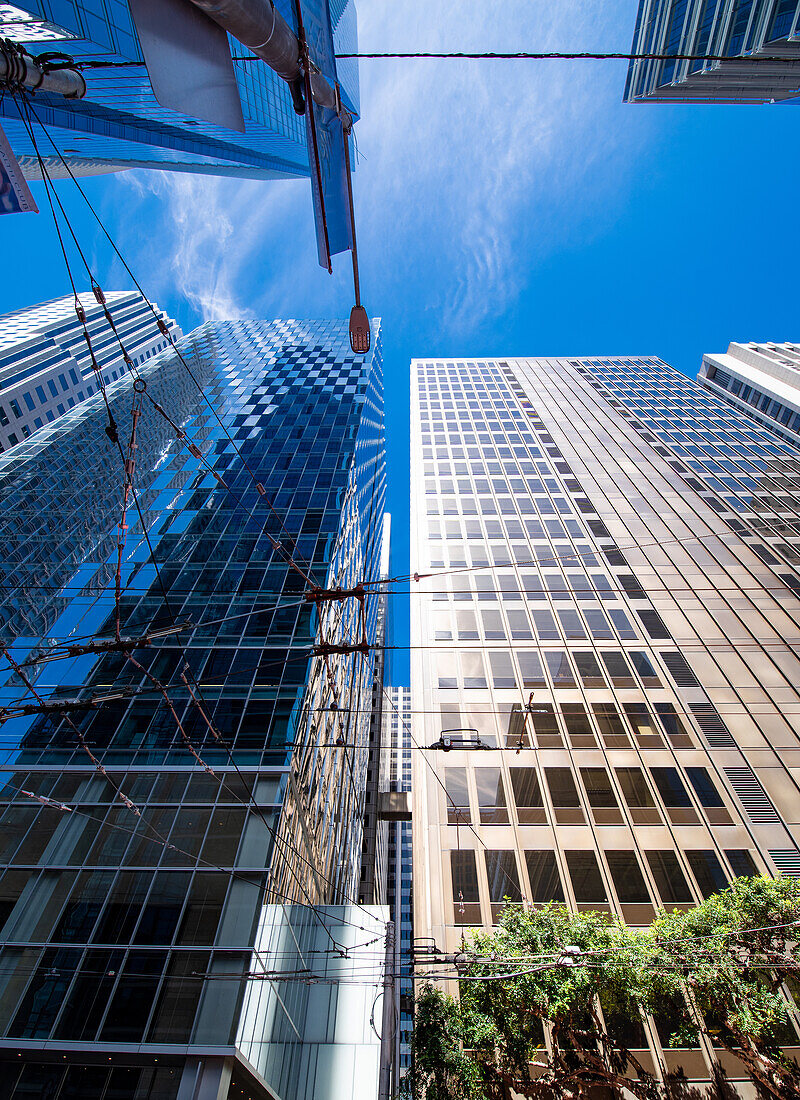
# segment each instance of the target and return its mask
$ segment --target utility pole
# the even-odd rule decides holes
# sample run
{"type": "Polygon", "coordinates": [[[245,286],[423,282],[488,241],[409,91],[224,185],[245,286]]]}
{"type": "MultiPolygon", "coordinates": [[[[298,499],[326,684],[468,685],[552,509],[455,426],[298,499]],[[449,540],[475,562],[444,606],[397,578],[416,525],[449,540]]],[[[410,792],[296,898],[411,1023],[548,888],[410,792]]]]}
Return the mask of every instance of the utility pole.
{"type": "Polygon", "coordinates": [[[383,1001],[378,1100],[390,1100],[391,1092],[392,1066],[394,1059],[394,1045],[395,985],[398,980],[395,965],[395,923],[390,920],[387,924],[385,942],[385,960],[383,990],[383,1001]]]}

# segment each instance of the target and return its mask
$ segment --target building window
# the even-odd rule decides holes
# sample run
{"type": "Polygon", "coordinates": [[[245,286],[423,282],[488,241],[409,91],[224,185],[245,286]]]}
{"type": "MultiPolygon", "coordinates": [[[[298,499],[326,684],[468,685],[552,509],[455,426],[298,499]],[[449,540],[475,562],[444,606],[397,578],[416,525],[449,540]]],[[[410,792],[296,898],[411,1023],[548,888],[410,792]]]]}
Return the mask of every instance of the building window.
{"type": "Polygon", "coordinates": [[[592,708],[606,748],[630,748],[630,741],[626,730],[615,705],[611,703],[593,703],[592,708]]]}
{"type": "Polygon", "coordinates": [[[652,767],[650,771],[662,801],[667,809],[668,815],[671,821],[676,824],[697,824],[699,819],[692,805],[689,794],[676,768],[672,767],[652,767]]]}
{"type": "Polygon", "coordinates": [[[622,823],[623,818],[608,774],[604,767],[581,767],[580,773],[595,822],[598,825],[622,823]]]}
{"type": "Polygon", "coordinates": [[[636,767],[623,767],[615,769],[618,781],[622,790],[630,811],[632,820],[638,824],[653,824],[660,823],[661,819],[652,795],[640,768],[636,767]]]}
{"type": "Polygon", "coordinates": [[[561,703],[562,716],[567,728],[567,731],[571,745],[575,748],[596,748],[596,742],[594,733],[583,703],[561,703]]]}
{"type": "Polygon", "coordinates": [[[514,851],[502,850],[484,850],[493,922],[495,921],[506,900],[518,904],[522,899],[515,856],[514,851]]]}
{"type": "Polygon", "coordinates": [[[565,767],[549,767],[544,769],[551,800],[554,810],[556,823],[563,824],[583,823],[585,820],[574,778],[570,769],[565,767]]]}
{"type": "Polygon", "coordinates": [[[583,651],[579,652],[573,651],[572,655],[574,659],[583,684],[586,688],[605,687],[605,680],[596,657],[591,651],[583,651]]]}
{"type": "Polygon", "coordinates": [[[541,748],[560,748],[563,744],[560,730],[553,705],[548,703],[531,704],[527,709],[533,728],[537,746],[541,748]]]}
{"type": "Polygon", "coordinates": [[[497,767],[477,767],[474,772],[477,791],[480,820],[481,824],[508,824],[509,818],[501,769],[497,767]]]}
{"type": "Polygon", "coordinates": [[[591,851],[566,851],[565,856],[575,897],[579,910],[601,906],[607,910],[607,893],[595,854],[591,851]]]}
{"type": "Polygon", "coordinates": [[[465,689],[485,689],[487,685],[485,668],[482,654],[478,652],[462,652],[461,657],[465,689]]]}
{"type": "Polygon", "coordinates": [[[537,774],[534,768],[512,767],[510,770],[511,784],[520,824],[542,824],[546,822],[546,813],[537,774]]]}
{"type": "Polygon", "coordinates": [[[650,904],[651,899],[639,864],[634,851],[605,851],[605,856],[618,899],[623,905],[650,904]]]}
{"type": "Polygon", "coordinates": [[[686,852],[686,856],[695,879],[704,898],[708,897],[726,887],[729,883],[717,856],[714,851],[696,850],[686,852]]]}
{"type": "Polygon", "coordinates": [[[621,651],[602,651],[601,657],[613,685],[620,688],[632,688],[636,686],[636,682],[632,674],[629,666],[621,651]]]}
{"type": "Polygon", "coordinates": [[[456,656],[454,653],[441,654],[437,654],[438,686],[441,689],[453,689],[458,687],[456,656]]]}
{"type": "Polygon", "coordinates": [[[458,925],[473,925],[481,923],[481,916],[478,881],[474,850],[458,850],[450,852],[452,891],[455,918],[454,923],[458,925]]]}
{"type": "Polygon", "coordinates": [[[445,767],[445,788],[447,804],[448,823],[456,825],[470,823],[470,811],[466,769],[462,767],[445,767]]]}
{"type": "Polygon", "coordinates": [[[754,877],[759,875],[760,873],[749,851],[747,850],[726,850],[725,854],[732,868],[733,872],[736,877],[754,877]]]}
{"type": "Polygon", "coordinates": [[[576,686],[567,654],[562,651],[546,651],[546,662],[555,688],[564,687],[572,688],[576,686]]]}
{"type": "Polygon", "coordinates": [[[489,655],[493,686],[496,689],[512,689],[517,687],[516,680],[510,654],[502,652],[490,651],[489,655]]]}
{"type": "Polygon", "coordinates": [[[681,719],[670,702],[655,702],[655,708],[659,719],[666,732],[672,746],[676,748],[693,748],[693,743],[681,719]]]}
{"type": "Polygon", "coordinates": [[[661,682],[651,662],[645,653],[637,651],[630,651],[629,656],[645,687],[661,687],[661,682]]]}
{"type": "Polygon", "coordinates": [[[565,901],[563,888],[557,866],[554,851],[525,851],[525,859],[530,882],[531,894],[530,901],[534,904],[545,904],[551,901],[561,902],[565,901]]]}
{"type": "Polygon", "coordinates": [[[519,663],[523,687],[528,688],[535,688],[545,686],[545,680],[541,660],[538,653],[531,651],[526,652],[517,652],[517,659],[519,663]]]}
{"type": "Polygon", "coordinates": [[[626,715],[633,729],[637,743],[643,748],[665,748],[660,732],[655,726],[647,705],[640,703],[625,703],[624,707],[626,715]]]}
{"type": "Polygon", "coordinates": [[[647,851],[645,854],[658,890],[663,905],[676,904],[682,905],[694,903],[694,898],[675,852],[670,850],[663,851],[647,851]]]}
{"type": "Polygon", "coordinates": [[[559,610],[558,613],[564,635],[569,640],[586,640],[586,634],[577,611],[573,610],[559,610]]]}

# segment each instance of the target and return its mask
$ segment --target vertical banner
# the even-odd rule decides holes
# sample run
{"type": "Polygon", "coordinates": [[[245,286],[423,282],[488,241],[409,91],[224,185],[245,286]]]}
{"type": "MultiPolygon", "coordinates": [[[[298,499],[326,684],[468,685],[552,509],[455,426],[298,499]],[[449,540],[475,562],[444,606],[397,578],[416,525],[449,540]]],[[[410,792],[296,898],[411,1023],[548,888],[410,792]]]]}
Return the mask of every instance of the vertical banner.
{"type": "Polygon", "coordinates": [[[38,208],[13,151],[4,132],[0,126],[0,215],[5,214],[28,212],[39,213],[38,208]]]}
{"type": "MultiPolygon", "coordinates": [[[[345,137],[341,121],[334,110],[314,104],[314,113],[328,243],[331,256],[351,248],[353,236],[350,215],[344,148],[345,137]]],[[[328,0],[301,0],[304,29],[310,58],[333,87],[337,82],[335,55],[328,0]]],[[[320,265],[327,268],[324,228],[322,222],[322,208],[314,168],[314,155],[310,129],[310,111],[306,111],[306,130],[320,265]]]]}
{"type": "MultiPolygon", "coordinates": [[[[330,254],[334,255],[352,248],[352,233],[344,151],[345,137],[342,124],[335,111],[315,103],[313,111],[317,137],[322,191],[330,254]]],[[[313,143],[310,132],[311,120],[309,110],[305,117],[311,175],[311,184],[317,235],[318,252],[320,265],[327,269],[325,234],[322,218],[322,206],[314,165],[313,143]]]]}

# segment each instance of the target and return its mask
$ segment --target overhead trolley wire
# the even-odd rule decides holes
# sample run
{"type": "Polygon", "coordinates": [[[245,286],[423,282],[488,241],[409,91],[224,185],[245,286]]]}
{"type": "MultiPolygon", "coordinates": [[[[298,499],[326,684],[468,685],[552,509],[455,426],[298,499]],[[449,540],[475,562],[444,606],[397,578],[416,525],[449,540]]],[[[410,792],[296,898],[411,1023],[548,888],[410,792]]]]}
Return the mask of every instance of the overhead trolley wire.
{"type": "MultiPolygon", "coordinates": [[[[461,573],[468,573],[482,571],[493,571],[514,566],[535,566],[541,563],[552,563],[576,561],[586,557],[596,557],[604,554],[604,549],[599,547],[590,550],[575,552],[564,555],[552,555],[520,561],[513,560],[505,564],[488,563],[470,566],[456,566],[445,569],[438,569],[425,573],[418,572],[403,574],[377,581],[362,581],[363,585],[394,584],[409,581],[418,581],[461,573]]],[[[646,542],[637,542],[624,545],[614,545],[605,549],[622,552],[656,548],[668,545],[674,545],[700,541],[712,538],[719,538],[724,542],[723,535],[734,536],[741,541],[741,535],[727,527],[724,531],[714,531],[646,542]]],[[[739,590],[760,591],[764,589],[755,587],[751,589],[736,589],[739,590]]],[[[475,540],[483,545],[486,540],[475,540]]],[[[446,538],[434,541],[447,542],[446,538]]],[[[603,536],[593,536],[599,538],[606,538],[603,536]]],[[[468,519],[476,517],[465,516],[468,519]]],[[[608,542],[613,537],[608,536],[608,542]]]]}
{"type": "MultiPolygon", "coordinates": [[[[386,648],[384,649],[393,648],[407,648],[405,647],[370,647],[373,648],[386,648]]],[[[502,569],[504,565],[498,565],[496,566],[492,566],[492,568],[502,569]]],[[[464,571],[462,570],[452,570],[451,572],[464,571]]],[[[532,562],[529,564],[538,564],[538,560],[537,562],[532,562]]],[[[476,566],[476,568],[484,568],[484,566],[476,566]]],[[[570,557],[574,557],[574,555],[570,555],[570,557]]],[[[156,564],[153,558],[154,565],[156,564]]],[[[658,542],[653,544],[659,544],[658,542]]],[[[616,591],[622,591],[621,589],[616,591]]],[[[680,541],[679,539],[675,541],[680,541]]],[[[415,576],[415,581],[417,578],[415,576]]],[[[367,583],[372,583],[371,581],[367,583]]],[[[433,646],[429,648],[434,648],[433,646]]],[[[165,596],[166,599],[166,593],[165,596]]],[[[716,532],[711,532],[714,533],[716,532]]],[[[433,575],[435,574],[430,574],[433,575]]]]}
{"type": "MultiPolygon", "coordinates": [[[[434,778],[443,791],[447,800],[455,811],[457,819],[456,824],[457,834],[462,824],[466,826],[487,853],[491,850],[480,835],[475,829],[472,823],[468,821],[462,823],[459,819],[462,812],[447,790],[444,782],[426,755],[421,757],[434,778]]],[[[386,686],[382,686],[382,692],[405,729],[413,747],[420,749],[419,743],[413,735],[411,723],[404,718],[391,696],[386,686]]],[[[514,881],[508,873],[504,871],[502,867],[497,867],[515,890],[519,890],[520,884],[514,881]]]]}
{"type": "MultiPolygon", "coordinates": [[[[348,971],[317,972],[311,967],[302,967],[289,970],[206,972],[193,971],[180,979],[184,982],[206,982],[215,981],[244,983],[259,981],[307,984],[362,985],[374,988],[383,978],[370,978],[380,966],[381,956],[363,961],[349,954],[359,949],[357,945],[348,948],[348,959],[355,965],[348,971]]],[[[464,974],[465,967],[509,965],[519,961],[515,957],[493,960],[477,960],[465,955],[456,961],[430,959],[430,964],[456,971],[452,973],[419,972],[416,968],[426,964],[421,961],[391,971],[387,976],[394,980],[424,978],[440,981],[488,981],[507,980],[547,971],[566,969],[557,956],[537,967],[528,967],[503,974],[464,974]]],[[[762,963],[749,956],[729,960],[747,969],[786,972],[800,970],[800,964],[783,957],[762,963]]],[[[92,969],[78,965],[56,965],[49,968],[54,976],[71,976],[79,972],[83,975],[101,977],[116,975],[114,971],[92,969]]],[[[218,955],[252,953],[259,954],[251,948],[228,949],[202,946],[184,949],[186,954],[190,951],[218,955]]],[[[578,968],[601,970],[605,964],[591,961],[587,953],[571,957],[569,971],[578,968]]],[[[672,965],[648,961],[648,965],[660,971],[674,974],[676,966],[682,970],[691,964],[673,961],[672,965]]],[[[41,970],[42,962],[15,965],[14,974],[31,975],[41,970]]],[[[153,972],[126,966],[124,972],[129,977],[151,977],[153,972]]],[[[113,944],[102,949],[112,952],[121,952],[126,949],[113,944]]],[[[136,952],[165,950],[136,945],[136,952]]],[[[45,950],[57,945],[43,943],[35,949],[45,950]]],[[[301,951],[298,955],[314,954],[312,951],[301,951]]],[[[620,951],[635,951],[635,948],[621,948],[620,951]]],[[[256,1042],[267,1043],[273,1040],[265,1039],[256,1042]]],[[[770,951],[763,954],[769,959],[770,951]]],[[[7,946],[19,946],[10,942],[7,946]]]]}
{"type": "MultiPolygon", "coordinates": [[[[295,541],[281,517],[269,499],[264,488],[247,461],[181,351],[172,332],[165,324],[158,314],[99,215],[75,176],[68,161],[64,158],[49,131],[32,105],[28,103],[28,107],[45,134],[56,155],[64,166],[95,220],[152,314],[161,333],[167,340],[195,386],[204,402],[222,430],[244,468],[250,476],[259,495],[265,502],[292,543],[295,541]]],[[[308,583],[312,583],[309,577],[297,564],[290,552],[288,558],[289,562],[308,583]]],[[[271,537],[265,528],[264,533],[271,537]]]]}
{"type": "MultiPolygon", "coordinates": [[[[98,709],[105,703],[125,702],[135,699],[148,701],[159,696],[159,688],[124,688],[104,694],[47,700],[39,707],[25,708],[24,698],[0,706],[0,725],[28,714],[42,714],[68,710],[76,711],[98,709]]],[[[263,752],[278,753],[298,748],[369,748],[353,742],[337,742],[327,743],[288,742],[265,747],[263,752]]],[[[732,702],[715,705],[721,716],[745,713],[757,716],[774,716],[775,708],[762,709],[739,702],[732,702]]],[[[466,703],[470,715],[509,717],[510,710],[466,703]]],[[[312,707],[313,713],[350,714],[372,714],[371,708],[334,707],[312,707]]],[[[536,709],[548,705],[558,706],[558,698],[554,704],[548,699],[520,705],[522,716],[543,712],[536,709]]],[[[440,716],[440,709],[414,709],[406,712],[413,716],[440,716]]],[[[680,714],[688,718],[696,717],[689,707],[670,701],[670,705],[680,714]]],[[[484,744],[483,748],[492,751],[518,751],[518,745],[498,746],[484,744]]],[[[800,704],[795,704],[795,710],[784,706],[779,713],[785,716],[800,716],[800,704]]],[[[220,682],[200,680],[198,686],[213,690],[221,687],[220,682]]],[[[170,680],[165,687],[182,691],[181,684],[170,680]]],[[[476,747],[468,744],[459,749],[456,745],[451,751],[471,751],[476,747]]],[[[531,689],[549,694],[550,690],[547,686],[531,689]]],[[[409,746],[430,752],[432,746],[409,746]]],[[[521,697],[529,692],[527,688],[520,692],[521,697]]],[[[189,698],[192,688],[186,685],[189,698]]],[[[575,688],[566,688],[562,690],[574,692],[575,688]]],[[[473,727],[462,727],[466,732],[473,727]]],[[[508,708],[518,704],[507,703],[508,708]]]]}
{"type": "MultiPolygon", "coordinates": [[[[117,438],[116,442],[123,461],[123,468],[125,475],[125,496],[129,489],[133,498],[139,517],[142,528],[142,533],[147,544],[150,555],[150,560],[155,570],[158,583],[161,590],[165,608],[174,626],[177,625],[176,619],[171,607],[169,597],[163,582],[150,537],[139,502],[137,493],[131,477],[128,476],[128,460],[126,460],[118,439],[117,438]]],[[[216,731],[198,699],[191,690],[188,681],[184,676],[184,681],[195,704],[200,711],[205,721],[219,743],[224,746],[228,754],[230,761],[237,773],[245,789],[248,793],[250,801],[246,804],[237,796],[237,800],[249,808],[255,807],[257,813],[261,818],[266,827],[273,837],[274,842],[279,848],[281,845],[281,838],[277,829],[272,826],[270,822],[267,821],[255,799],[254,793],[247,783],[242,774],[230,748],[222,736],[216,731]]],[[[211,774],[218,778],[211,768],[208,766],[196,752],[186,736],[185,732],[180,722],[177,718],[173,705],[165,688],[161,685],[159,689],[163,695],[171,712],[176,719],[177,725],[191,753],[195,758],[199,765],[211,774]]],[[[78,738],[79,742],[97,768],[104,774],[106,774],[102,764],[94,755],[91,751],[82,733],[72,720],[66,713],[62,711],[62,717],[73,730],[78,738]]],[[[317,907],[311,902],[304,885],[300,880],[292,864],[292,858],[287,858],[287,854],[284,850],[283,857],[290,872],[295,879],[301,892],[306,895],[308,906],[319,916],[317,912],[317,907]]],[[[333,883],[326,879],[325,875],[320,872],[318,867],[314,866],[297,851],[293,849],[292,857],[298,857],[304,862],[308,864],[310,870],[319,878],[333,887],[333,883]]],[[[189,672],[199,696],[201,689],[192,672],[185,650],[182,650],[185,663],[184,673],[189,672]]],[[[23,681],[39,702],[43,704],[44,700],[33,688],[29,681],[17,666],[15,670],[23,679],[23,681]]],[[[129,802],[133,811],[139,816],[139,812],[132,803],[119,789],[118,794],[121,800],[125,800],[126,806],[129,802]]],[[[206,397],[206,402],[209,406],[222,427],[226,435],[230,438],[229,433],[206,397]]],[[[290,562],[309,584],[312,583],[309,577],[299,569],[289,554],[290,562]]],[[[195,384],[200,388],[191,371],[179,351],[178,353],[180,358],[186,367],[195,384]]],[[[93,285],[96,285],[82,251],[81,254],[93,285]]],[[[43,177],[47,177],[47,172],[43,162],[40,156],[39,161],[43,173],[43,177]]],[[[137,392],[146,393],[146,383],[137,378],[143,389],[137,392]]],[[[348,898],[347,900],[358,907],[363,908],[357,900],[348,898]]],[[[155,315],[155,311],[139,286],[140,291],[155,315]]],[[[243,458],[242,459],[243,463],[254,479],[254,475],[243,458]]],[[[66,221],[68,221],[67,216],[60,202],[59,206],[66,221]]],[[[119,636],[119,616],[117,611],[117,617],[116,621],[117,627],[117,636],[119,636]]],[[[141,669],[143,668],[128,654],[130,660],[141,669]]],[[[117,578],[117,608],[119,597],[119,582],[117,578]]],[[[54,221],[57,225],[55,210],[51,205],[54,221]]],[[[71,226],[70,230],[76,242],[76,246],[80,249],[71,226]]],[[[6,653],[8,659],[11,664],[13,659],[6,653]]],[[[126,363],[130,362],[129,358],[126,353],[126,363]]],[[[326,933],[330,936],[330,932],[328,931],[327,927],[323,925],[326,929],[326,933]]],[[[270,538],[274,546],[277,541],[270,538]]],[[[261,495],[266,496],[263,492],[263,487],[261,487],[261,495]]],[[[69,269],[68,261],[66,257],[66,253],[64,253],[67,264],[69,269]]],[[[125,349],[119,341],[124,354],[125,349]]],[[[134,411],[134,426],[136,418],[135,411],[134,411]]],[[[158,406],[159,410],[163,415],[163,410],[158,406]]],[[[135,443],[135,426],[133,438],[135,443]]],[[[269,508],[274,512],[271,503],[269,508]]],[[[120,339],[115,329],[118,341],[120,339]]],[[[145,675],[150,675],[144,669],[145,675]]],[[[119,569],[116,577],[119,578],[119,569]]],[[[136,388],[136,381],[133,386],[136,388]]],[[[123,525],[124,523],[124,513],[123,515],[123,525]]],[[[59,230],[59,239],[61,239],[60,234],[59,230]]],[[[71,272],[70,279],[72,280],[71,272]]],[[[332,942],[334,942],[331,936],[332,942]]]]}
{"type": "MultiPolygon", "coordinates": [[[[598,52],[582,51],[573,52],[559,51],[537,52],[530,51],[486,52],[448,51],[385,51],[372,52],[336,53],[336,60],[409,59],[523,60],[603,60],[658,61],[682,60],[693,61],[716,61],[792,63],[798,59],[784,55],[733,55],[719,54],[598,52]]],[[[122,68],[146,68],[145,61],[107,61],[95,59],[76,59],[70,62],[70,67],[83,71],[122,68]]],[[[241,55],[233,54],[231,59],[236,62],[264,62],[258,55],[241,55]]]]}
{"type": "MultiPolygon", "coordinates": [[[[494,572],[505,568],[539,566],[544,564],[578,562],[585,557],[600,557],[605,552],[603,548],[597,547],[589,550],[520,560],[513,559],[505,563],[483,563],[470,566],[465,565],[433,570],[429,572],[416,572],[373,580],[365,579],[358,582],[362,587],[388,586],[410,581],[416,582],[463,573],[485,571],[494,572]]],[[[664,546],[700,542],[707,539],[718,538],[723,542],[726,535],[741,539],[741,535],[727,527],[724,531],[714,531],[646,542],[627,543],[623,545],[615,545],[606,549],[622,552],[656,548],[664,546]]],[[[18,586],[0,585],[0,589],[29,588],[33,590],[53,588],[57,590],[64,586],[49,586],[37,583],[18,586]]],[[[750,592],[763,591],[765,586],[743,587],[737,586],[736,590],[750,592]]],[[[428,595],[438,590],[425,590],[428,595]]],[[[412,593],[419,590],[412,588],[407,591],[412,593]]],[[[475,540],[482,543],[486,540],[475,540]]]]}
{"type": "MultiPolygon", "coordinates": [[[[245,803],[234,789],[230,787],[201,759],[192,746],[192,755],[201,765],[208,772],[217,779],[220,785],[232,793],[237,801],[248,809],[254,809],[272,837],[277,846],[279,842],[278,832],[266,818],[260,805],[256,800],[253,789],[248,785],[238,766],[228,750],[231,762],[240,780],[248,793],[250,801],[245,803]]],[[[65,714],[61,715],[76,735],[79,743],[90,759],[95,768],[106,780],[110,785],[123,805],[138,818],[142,819],[142,812],[134,803],[111,778],[106,768],[91,750],[83,734],[76,724],[65,714]]],[[[20,667],[14,660],[6,648],[1,648],[0,652],[23,681],[28,689],[38,700],[42,701],[41,697],[20,667]]],[[[319,907],[314,905],[307,896],[307,892],[299,879],[290,862],[286,866],[288,866],[302,893],[306,894],[308,907],[319,917],[319,907]]],[[[166,848],[173,849],[185,855],[192,855],[170,844],[161,833],[145,821],[146,825],[154,830],[158,838],[158,842],[163,844],[166,848]]],[[[274,890],[270,887],[271,892],[277,896],[289,901],[296,901],[296,898],[290,898],[286,895],[274,890]]],[[[168,699],[168,704],[184,736],[188,740],[175,713],[174,709],[168,699]]],[[[355,900],[347,899],[354,905],[364,910],[370,918],[374,917],[355,900]]],[[[38,797],[31,792],[21,791],[26,797],[39,801],[38,797]]],[[[318,870],[309,864],[310,868],[324,881],[328,881],[318,870]]],[[[304,862],[309,863],[299,852],[293,852],[304,862]]],[[[352,924],[354,923],[342,918],[342,923],[352,924]]],[[[226,870],[212,863],[218,870],[226,870]]],[[[224,739],[218,738],[224,746],[224,739]]],[[[284,860],[287,855],[284,851],[284,860]]]]}
{"type": "MultiPolygon", "coordinates": [[[[703,61],[768,62],[797,63],[797,57],[782,55],[743,55],[672,53],[654,53],[591,52],[585,51],[573,52],[555,51],[543,52],[521,51],[500,52],[430,51],[369,52],[339,53],[335,55],[337,59],[369,60],[374,59],[444,59],[493,60],[616,60],[639,61],[703,61]]],[[[250,61],[260,60],[254,55],[234,59],[250,61]]]]}
{"type": "MultiPolygon", "coordinates": [[[[234,867],[227,867],[181,848],[168,841],[154,826],[149,823],[144,815],[139,815],[144,826],[157,835],[151,836],[136,829],[130,829],[105,817],[99,817],[84,810],[80,805],[58,804],[52,803],[51,808],[65,812],[61,807],[66,805],[66,811],[136,837],[187,857],[190,867],[197,863],[214,870],[223,872],[232,878],[265,891],[265,880],[269,871],[266,867],[260,879],[255,879],[239,871],[234,867]]],[[[320,921],[329,920],[336,924],[346,924],[359,930],[369,932],[374,930],[337,916],[326,913],[318,907],[308,905],[320,921]]],[[[273,894],[286,904],[298,904],[296,897],[289,896],[273,890],[273,894]]],[[[38,796],[10,784],[14,790],[38,802],[38,796]]],[[[384,923],[366,910],[367,917],[379,924],[384,923]]],[[[254,951],[252,946],[244,950],[254,951]]]]}

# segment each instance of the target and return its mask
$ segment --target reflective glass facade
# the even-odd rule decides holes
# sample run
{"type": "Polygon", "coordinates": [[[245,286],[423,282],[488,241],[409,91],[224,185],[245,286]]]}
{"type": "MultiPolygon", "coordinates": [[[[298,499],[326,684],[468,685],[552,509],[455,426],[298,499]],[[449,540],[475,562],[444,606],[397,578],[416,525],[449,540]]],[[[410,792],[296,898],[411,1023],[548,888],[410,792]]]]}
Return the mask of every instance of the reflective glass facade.
{"type": "MultiPolygon", "coordinates": [[[[119,460],[105,435],[105,409],[96,395],[0,459],[6,641],[42,699],[61,707],[4,721],[3,744],[1,1041],[7,1058],[5,1095],[92,1095],[170,1100],[197,1079],[202,1096],[264,1095],[263,1085],[304,1080],[302,1043],[281,1052],[279,1039],[288,1026],[274,997],[267,1017],[257,1013],[259,982],[243,979],[256,965],[270,969],[264,903],[281,909],[300,955],[347,913],[312,907],[345,905],[357,891],[368,746],[373,654],[346,649],[355,641],[376,639],[376,598],[315,604],[304,596],[314,585],[347,587],[378,578],[384,486],[383,410],[379,332],[369,357],[353,357],[343,321],[207,323],[179,344],[202,393],[172,351],[146,364],[140,375],[171,423],[146,401],[138,424],[135,483],[147,537],[132,506],[121,574],[121,637],[133,640],[128,651],[57,658],[65,640],[114,637],[116,548],[122,489],[119,460]],[[321,642],[346,648],[323,656],[311,652],[321,642]],[[147,646],[135,640],[162,630],[147,646]]],[[[111,384],[110,397],[122,439],[131,426],[131,376],[111,384]]],[[[5,661],[2,696],[6,719],[33,696],[5,661]]],[[[289,983],[284,1000],[291,1020],[300,1020],[308,987],[289,983]]]]}
{"type": "MultiPolygon", "coordinates": [[[[412,891],[412,822],[400,821],[390,823],[388,847],[388,888],[391,916],[395,924],[398,973],[407,968],[411,953],[413,934],[412,891]]],[[[411,703],[410,690],[407,685],[389,687],[384,698],[384,727],[390,751],[389,776],[389,791],[411,792],[411,703]]],[[[413,1024],[413,981],[406,975],[396,982],[397,1006],[394,1060],[395,1088],[408,1069],[410,1064],[410,1034],[413,1024]]]]}
{"type": "MultiPolygon", "coordinates": [[[[390,601],[384,588],[379,593],[377,599],[376,634],[378,645],[373,666],[372,709],[370,727],[370,757],[368,765],[363,844],[358,901],[365,903],[386,904],[389,830],[389,822],[381,816],[381,795],[389,790],[389,765],[391,748],[383,715],[389,654],[384,647],[390,644],[390,601]]],[[[390,576],[391,515],[384,512],[382,532],[382,556],[380,574],[382,581],[390,576]]]]}
{"type": "MultiPolygon", "coordinates": [[[[412,570],[421,574],[412,612],[411,725],[414,746],[434,745],[446,729],[482,741],[483,750],[412,751],[414,790],[414,932],[456,951],[464,928],[491,925],[506,899],[531,905],[562,899],[575,909],[614,912],[633,925],[648,923],[659,905],[689,907],[740,874],[800,874],[800,701],[799,496],[793,495],[799,451],[657,359],[520,359],[504,361],[413,361],[412,366],[412,570]]],[[[646,1021],[641,1044],[643,1066],[683,1066],[691,1081],[708,1082],[711,1067],[700,1050],[659,1050],[659,1021],[646,1021]]],[[[725,1067],[732,1081],[746,1077],[734,1060],[725,1067]]]]}
{"type": "Polygon", "coordinates": [[[642,60],[630,61],[624,97],[627,102],[722,102],[759,103],[773,101],[800,102],[800,4],[795,0],[640,0],[631,52],[720,56],[723,61],[685,60],[642,60]],[[788,58],[791,63],[769,60],[776,57],[788,58]],[[735,60],[747,54],[747,63],[735,60]]]}
{"type": "MultiPolygon", "coordinates": [[[[279,178],[309,175],[303,119],[294,113],[287,85],[264,63],[233,61],[247,130],[243,135],[161,107],[154,97],[145,66],[87,71],[87,98],[75,102],[38,92],[33,103],[36,114],[47,127],[55,143],[77,175],[137,166],[260,178],[279,178]]],[[[141,53],[126,0],[21,0],[14,4],[0,4],[0,35],[25,42],[30,51],[59,49],[73,57],[118,61],[140,61],[141,53]]],[[[0,105],[3,126],[26,174],[35,177],[38,172],[35,151],[12,98],[7,95],[0,105]]],[[[332,0],[329,5],[337,53],[357,50],[356,16],[352,0],[332,0]]],[[[357,117],[359,111],[357,62],[344,62],[339,74],[344,100],[357,117]]],[[[62,175],[61,163],[46,138],[36,139],[49,171],[62,175]]],[[[294,6],[289,0],[276,0],[276,6],[290,25],[295,26],[294,6]]],[[[245,56],[248,51],[231,38],[232,56],[245,56]]]]}
{"type": "MultiPolygon", "coordinates": [[[[97,391],[98,383],[82,328],[76,315],[73,297],[65,297],[0,316],[0,453],[15,445],[97,391]]],[[[119,334],[135,366],[143,364],[167,346],[169,340],[157,327],[156,316],[165,323],[175,338],[181,335],[180,329],[156,306],[152,308],[139,293],[114,291],[105,297],[119,334]]],[[[92,294],[82,294],[80,298],[97,363],[105,383],[109,384],[126,373],[120,343],[110,330],[102,309],[92,294]]]]}

